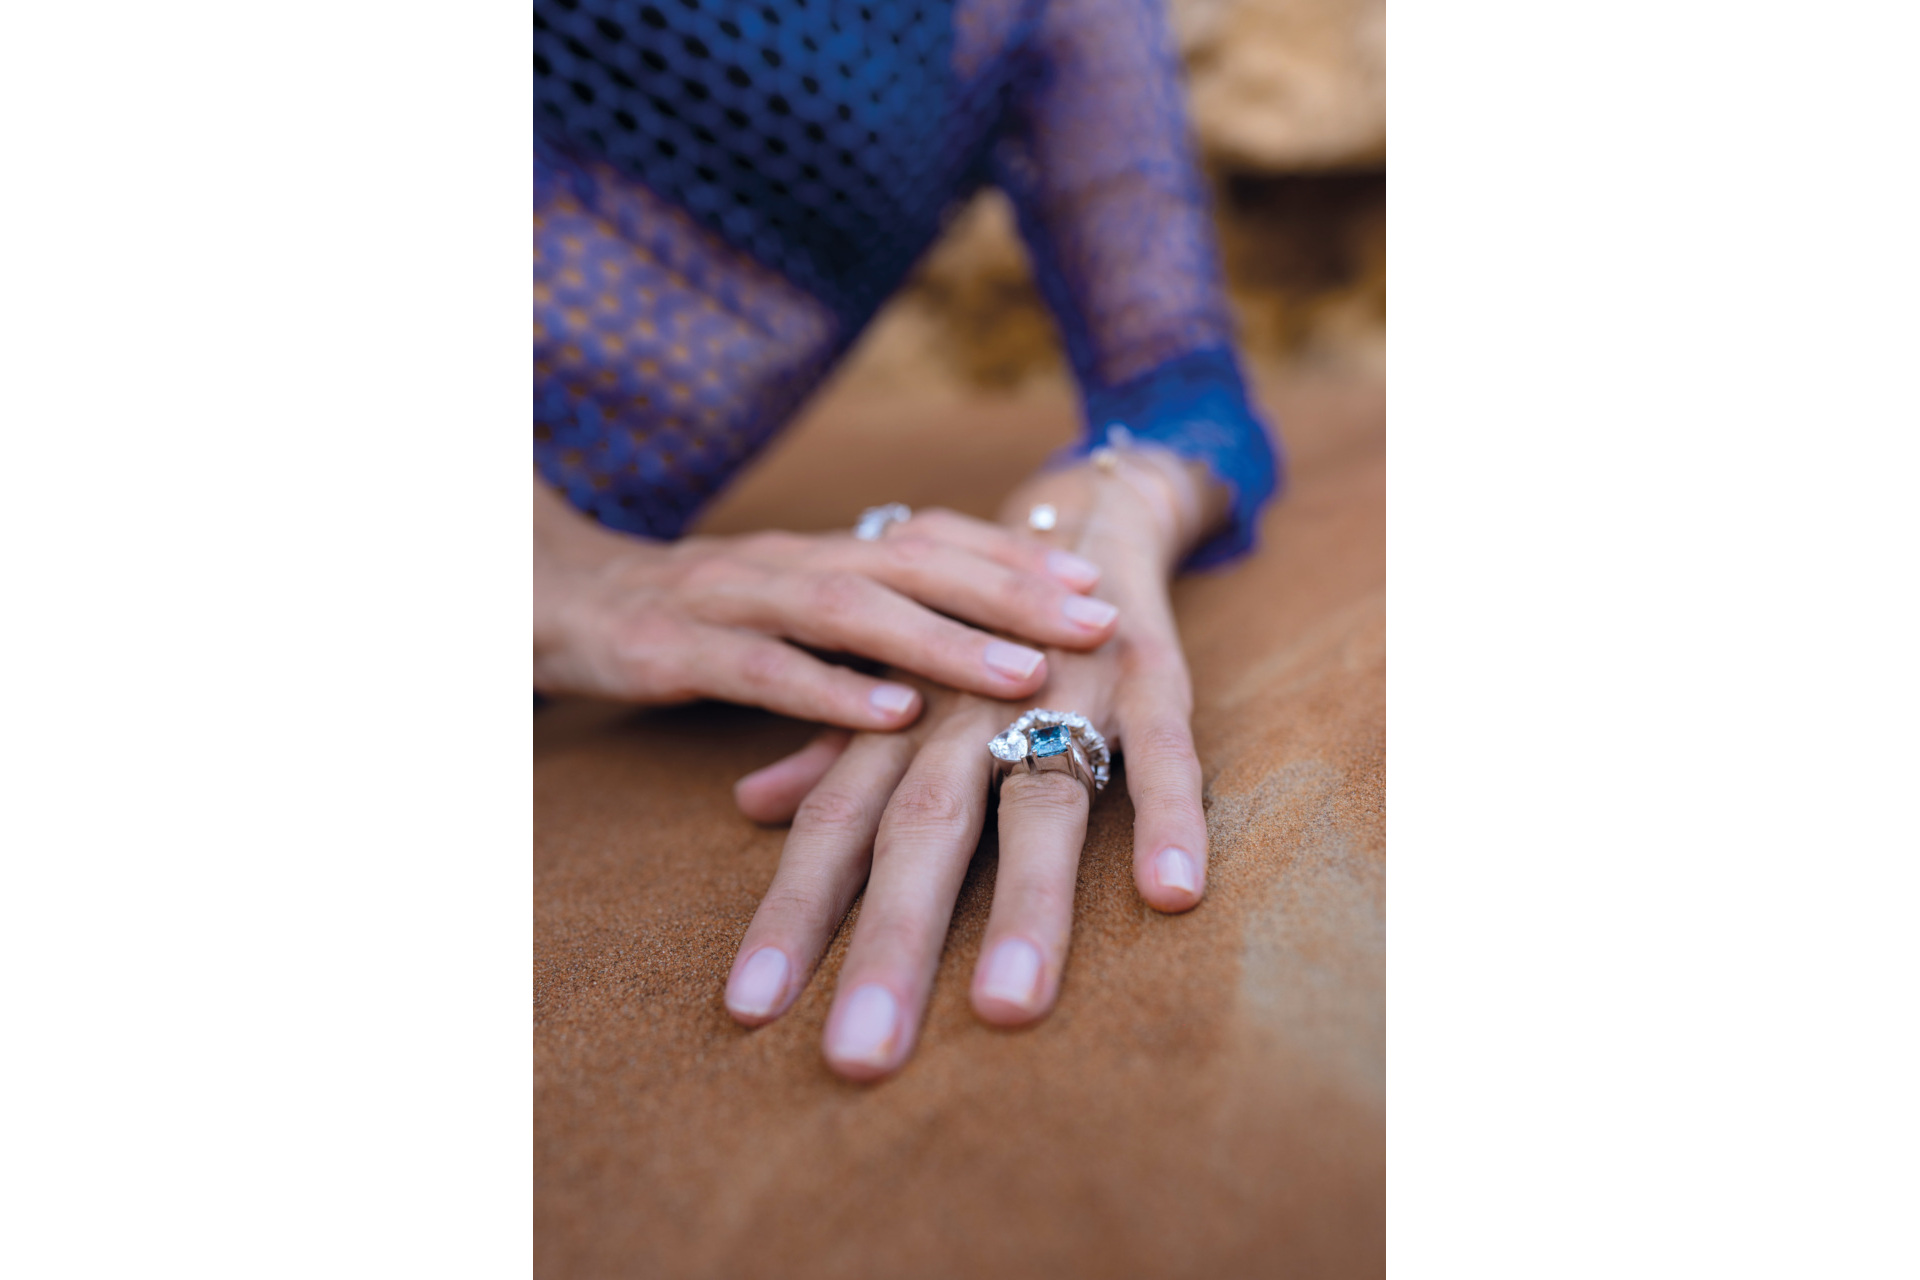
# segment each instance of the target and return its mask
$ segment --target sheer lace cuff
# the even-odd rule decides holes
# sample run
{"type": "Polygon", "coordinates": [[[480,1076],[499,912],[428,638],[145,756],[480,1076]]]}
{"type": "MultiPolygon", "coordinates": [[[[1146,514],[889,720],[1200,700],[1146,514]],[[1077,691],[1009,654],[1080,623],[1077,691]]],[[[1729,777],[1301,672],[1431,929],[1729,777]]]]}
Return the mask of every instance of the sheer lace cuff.
{"type": "Polygon", "coordinates": [[[1183,354],[1119,386],[1084,388],[1088,435],[1067,452],[1077,458],[1106,442],[1110,427],[1120,424],[1138,440],[1149,441],[1204,463],[1231,493],[1228,527],[1199,547],[1182,566],[1186,570],[1215,566],[1237,558],[1253,548],[1260,512],[1284,481],[1284,458],[1276,439],[1254,412],[1233,354],[1223,347],[1183,354]]]}

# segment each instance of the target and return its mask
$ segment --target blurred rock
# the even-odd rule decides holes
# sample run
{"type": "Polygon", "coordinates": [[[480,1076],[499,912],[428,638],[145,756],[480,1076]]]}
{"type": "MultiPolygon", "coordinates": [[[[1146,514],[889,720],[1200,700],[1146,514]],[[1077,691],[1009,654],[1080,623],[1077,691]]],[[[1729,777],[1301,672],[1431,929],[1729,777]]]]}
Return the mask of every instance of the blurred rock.
{"type": "Polygon", "coordinates": [[[1383,165],[1386,146],[1384,0],[1171,0],[1171,20],[1187,64],[1193,122],[1209,160],[1225,168],[1275,172],[1383,165]]]}
{"type": "MultiPolygon", "coordinates": [[[[1171,0],[1170,16],[1188,71],[1192,115],[1203,159],[1212,179],[1223,261],[1243,353],[1255,367],[1308,366],[1378,376],[1386,358],[1384,0],[1171,0]]],[[[854,351],[843,377],[875,390],[909,390],[929,400],[1064,384],[1067,375],[1054,326],[1034,287],[1009,203],[998,191],[985,191],[964,210],[854,351]]]]}

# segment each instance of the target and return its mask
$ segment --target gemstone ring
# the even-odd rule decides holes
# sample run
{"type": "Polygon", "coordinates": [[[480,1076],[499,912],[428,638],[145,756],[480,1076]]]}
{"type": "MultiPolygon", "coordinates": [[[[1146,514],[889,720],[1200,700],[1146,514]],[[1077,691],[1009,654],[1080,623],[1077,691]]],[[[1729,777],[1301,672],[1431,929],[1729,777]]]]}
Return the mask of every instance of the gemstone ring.
{"type": "Polygon", "coordinates": [[[1108,744],[1087,718],[1077,713],[1034,708],[1021,715],[987,745],[997,762],[996,779],[1003,779],[1023,764],[1027,773],[1046,771],[1066,772],[1086,787],[1090,803],[1109,781],[1111,759],[1108,744]]]}
{"type": "Polygon", "coordinates": [[[877,541],[891,524],[907,522],[913,514],[908,506],[897,503],[867,508],[859,517],[854,530],[854,537],[866,541],[877,541]]]}

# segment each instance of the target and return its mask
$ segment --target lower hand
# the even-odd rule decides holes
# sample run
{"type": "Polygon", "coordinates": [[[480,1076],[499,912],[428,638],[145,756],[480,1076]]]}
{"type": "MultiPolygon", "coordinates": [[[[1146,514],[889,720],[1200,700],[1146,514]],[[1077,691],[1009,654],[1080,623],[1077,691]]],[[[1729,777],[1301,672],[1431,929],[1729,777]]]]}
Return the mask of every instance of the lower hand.
{"type": "MultiPolygon", "coordinates": [[[[742,780],[736,791],[743,810],[764,821],[794,819],[778,871],[741,944],[726,990],[729,1011],[748,1026],[771,1021],[790,1008],[863,885],[865,894],[826,1027],[824,1053],[833,1070],[852,1079],[875,1079],[900,1069],[912,1052],[955,902],[986,817],[994,763],[985,744],[1031,704],[1084,713],[1126,759],[1125,774],[1136,812],[1133,855],[1136,886],[1146,902],[1164,912],[1184,911],[1199,903],[1205,889],[1207,836],[1201,801],[1201,772],[1190,733],[1191,687],[1167,595],[1167,569],[1196,535],[1198,501],[1158,500],[1150,477],[1131,485],[1084,468],[1040,478],[1009,503],[1013,510],[1042,497],[1068,513],[1077,549],[1102,566],[1104,595],[1121,608],[1115,637],[1094,653],[1053,653],[1045,686],[1014,701],[930,688],[928,714],[907,734],[827,734],[801,752],[742,780]]],[[[1013,1027],[1042,1019],[1057,999],[1069,948],[1074,890],[1089,808],[1085,787],[1065,773],[1015,774],[1005,779],[999,802],[1000,853],[993,903],[971,989],[971,1006],[987,1022],[1013,1027]]]]}

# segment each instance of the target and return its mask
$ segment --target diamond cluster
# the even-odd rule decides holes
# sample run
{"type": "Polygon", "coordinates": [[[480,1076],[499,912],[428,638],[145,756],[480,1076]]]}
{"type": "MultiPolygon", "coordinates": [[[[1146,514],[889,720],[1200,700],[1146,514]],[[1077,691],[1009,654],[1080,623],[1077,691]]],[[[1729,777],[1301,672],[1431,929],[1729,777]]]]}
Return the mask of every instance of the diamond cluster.
{"type": "Polygon", "coordinates": [[[1106,741],[1087,718],[1077,713],[1034,708],[1024,713],[988,745],[995,758],[1014,764],[1025,758],[1029,748],[1029,730],[1065,725],[1086,755],[1098,791],[1103,790],[1109,781],[1111,756],[1106,741]]]}

